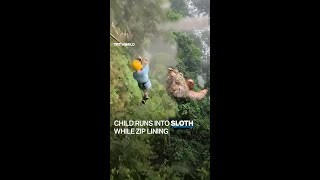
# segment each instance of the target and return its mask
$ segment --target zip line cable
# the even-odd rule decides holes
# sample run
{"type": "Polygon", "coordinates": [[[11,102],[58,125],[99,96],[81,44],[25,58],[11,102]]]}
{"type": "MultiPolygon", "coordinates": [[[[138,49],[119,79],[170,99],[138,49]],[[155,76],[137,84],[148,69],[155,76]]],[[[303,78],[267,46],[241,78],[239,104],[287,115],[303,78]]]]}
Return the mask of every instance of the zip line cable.
{"type": "MultiPolygon", "coordinates": [[[[123,44],[115,37],[115,36],[110,33],[110,37],[111,37],[119,43],[123,44]]],[[[125,46],[122,47],[125,47],[134,57],[135,53],[129,49],[125,46]]]]}

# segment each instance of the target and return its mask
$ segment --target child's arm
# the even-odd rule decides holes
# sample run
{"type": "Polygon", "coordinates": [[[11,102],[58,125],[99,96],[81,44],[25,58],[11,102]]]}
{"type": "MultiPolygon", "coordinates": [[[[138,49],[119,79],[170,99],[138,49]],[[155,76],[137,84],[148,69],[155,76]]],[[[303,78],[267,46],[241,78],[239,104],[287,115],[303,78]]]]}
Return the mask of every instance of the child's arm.
{"type": "Polygon", "coordinates": [[[143,64],[149,64],[149,61],[148,60],[143,58],[139,55],[139,57],[137,59],[143,64]]]}
{"type": "Polygon", "coordinates": [[[143,59],[143,61],[147,66],[149,63],[150,62],[146,59],[143,59]]]}
{"type": "Polygon", "coordinates": [[[143,68],[142,72],[143,74],[147,74],[149,71],[149,65],[147,63],[143,68]]]}
{"type": "Polygon", "coordinates": [[[140,55],[137,59],[141,62],[144,66],[142,70],[143,75],[144,74],[147,74],[149,71],[149,61],[147,59],[143,59],[140,55]]]}

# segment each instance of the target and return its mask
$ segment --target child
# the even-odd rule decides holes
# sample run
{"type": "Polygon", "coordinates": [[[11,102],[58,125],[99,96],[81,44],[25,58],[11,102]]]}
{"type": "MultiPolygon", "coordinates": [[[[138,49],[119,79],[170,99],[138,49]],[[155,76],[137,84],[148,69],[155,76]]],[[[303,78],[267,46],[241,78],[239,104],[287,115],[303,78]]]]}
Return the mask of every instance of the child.
{"type": "Polygon", "coordinates": [[[132,61],[132,66],[135,71],[133,74],[134,79],[138,82],[139,89],[140,88],[143,92],[143,98],[142,103],[145,104],[146,100],[148,100],[149,99],[148,92],[151,88],[151,82],[148,75],[149,71],[149,61],[140,57],[132,61]]]}

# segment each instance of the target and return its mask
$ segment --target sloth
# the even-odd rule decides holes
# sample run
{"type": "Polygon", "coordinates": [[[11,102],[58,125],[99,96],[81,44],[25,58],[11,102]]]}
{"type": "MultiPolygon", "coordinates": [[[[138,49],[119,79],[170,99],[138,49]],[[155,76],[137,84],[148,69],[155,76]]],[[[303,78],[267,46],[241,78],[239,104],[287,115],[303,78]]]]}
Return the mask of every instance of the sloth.
{"type": "Polygon", "coordinates": [[[170,95],[177,98],[188,98],[192,100],[199,100],[203,99],[206,95],[208,91],[208,89],[207,88],[202,90],[198,92],[193,91],[194,83],[192,79],[185,79],[182,73],[177,70],[179,69],[168,68],[167,83],[167,90],[170,95]]]}

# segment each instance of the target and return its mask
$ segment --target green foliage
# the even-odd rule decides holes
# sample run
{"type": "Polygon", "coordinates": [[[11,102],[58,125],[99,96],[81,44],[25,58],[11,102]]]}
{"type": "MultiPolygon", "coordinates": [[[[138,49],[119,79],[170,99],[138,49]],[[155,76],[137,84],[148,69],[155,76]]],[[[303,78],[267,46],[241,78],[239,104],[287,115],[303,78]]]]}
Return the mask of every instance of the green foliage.
{"type": "MultiPolygon", "coordinates": [[[[116,47],[111,44],[110,53],[110,106],[111,110],[110,119],[110,179],[117,180],[173,180],[192,179],[196,180],[209,179],[210,175],[210,103],[209,96],[199,101],[193,101],[186,99],[181,99],[173,100],[167,93],[165,85],[166,73],[166,67],[156,62],[168,59],[169,55],[159,53],[154,60],[155,64],[150,64],[153,70],[149,73],[152,84],[152,89],[149,94],[151,98],[148,100],[146,105],[141,105],[141,100],[142,96],[137,84],[132,75],[133,71],[130,66],[130,61],[133,57],[122,47],[116,47]],[[114,120],[159,120],[168,118],[171,120],[193,120],[194,124],[194,129],[170,129],[169,135],[115,135],[114,130],[114,120]]],[[[187,15],[185,0],[172,0],[172,9],[165,11],[158,6],[160,1],[138,0],[125,0],[121,1],[117,0],[111,0],[111,18],[116,22],[116,26],[122,31],[133,33],[132,42],[135,42],[137,46],[134,50],[138,50],[146,46],[150,45],[150,39],[159,33],[156,27],[157,23],[169,19],[172,21],[177,20],[187,15]]],[[[201,61],[203,56],[200,45],[201,41],[191,33],[169,32],[165,34],[169,40],[177,42],[178,52],[176,59],[178,62],[177,68],[183,73],[186,78],[190,78],[194,80],[195,84],[194,91],[200,91],[196,76],[203,71],[205,65],[201,61]]]]}
{"type": "Polygon", "coordinates": [[[175,21],[180,20],[183,16],[179,13],[174,10],[170,9],[167,13],[167,18],[171,21],[175,21]]]}
{"type": "MultiPolygon", "coordinates": [[[[165,179],[161,176],[175,177],[167,174],[160,175],[159,168],[150,166],[151,162],[156,158],[154,151],[154,146],[149,142],[153,140],[151,135],[127,136],[114,134],[113,124],[115,120],[147,119],[160,120],[175,116],[177,109],[177,104],[166,93],[165,87],[155,79],[151,79],[153,88],[150,94],[151,99],[147,101],[147,105],[141,105],[141,93],[136,82],[132,76],[133,72],[129,65],[130,55],[120,47],[111,46],[110,53],[111,53],[110,60],[110,74],[111,78],[110,83],[110,93],[111,97],[110,102],[111,111],[110,118],[110,148],[111,158],[110,162],[111,172],[111,179],[157,179],[165,179]]],[[[161,168],[168,168],[166,165],[161,168]]],[[[171,171],[167,170],[169,174],[171,171]]]]}
{"type": "MultiPolygon", "coordinates": [[[[178,111],[177,116],[171,119],[180,120],[193,120],[194,124],[194,128],[190,130],[184,130],[180,129],[171,131],[170,140],[171,144],[167,147],[166,152],[169,154],[174,154],[174,156],[168,156],[168,161],[172,163],[174,169],[178,176],[187,179],[209,179],[210,175],[210,168],[209,166],[210,158],[210,103],[208,96],[200,101],[194,101],[183,99],[178,100],[178,111]],[[177,163],[181,169],[180,170],[176,168],[177,163]]],[[[187,78],[192,78],[195,83],[194,91],[199,91],[200,89],[196,79],[196,75],[200,73],[202,64],[201,60],[202,54],[199,46],[199,42],[194,35],[186,33],[175,32],[174,34],[178,45],[178,53],[177,58],[179,63],[178,68],[184,75],[187,78]]]]}
{"type": "Polygon", "coordinates": [[[188,7],[185,0],[171,0],[171,9],[180,14],[184,16],[188,16],[189,15],[188,11],[188,7]]]}
{"type": "Polygon", "coordinates": [[[145,39],[153,37],[159,33],[157,28],[160,23],[164,21],[166,16],[165,12],[161,9],[160,5],[161,1],[151,0],[153,1],[147,0],[111,0],[110,5],[111,3],[111,20],[115,22],[117,27],[121,28],[122,30],[127,32],[131,34],[132,36],[130,40],[132,42],[136,45],[134,48],[136,51],[140,51],[145,44],[145,39]]]}
{"type": "Polygon", "coordinates": [[[178,46],[178,61],[179,63],[178,68],[182,73],[186,75],[187,73],[189,76],[189,78],[196,79],[196,74],[199,74],[201,71],[201,60],[202,54],[201,50],[195,43],[192,37],[186,33],[174,33],[178,46]]]}
{"type": "Polygon", "coordinates": [[[151,98],[148,101],[147,107],[141,104],[142,95],[141,94],[141,90],[139,89],[136,81],[133,77],[133,71],[130,66],[131,59],[123,47],[117,47],[111,46],[110,73],[111,78],[110,83],[110,93],[111,97],[110,101],[111,111],[111,119],[147,119],[154,120],[165,119],[169,116],[175,116],[176,108],[177,107],[176,102],[171,99],[166,93],[166,89],[164,85],[160,83],[157,79],[151,79],[152,89],[149,94],[151,98]]]}

